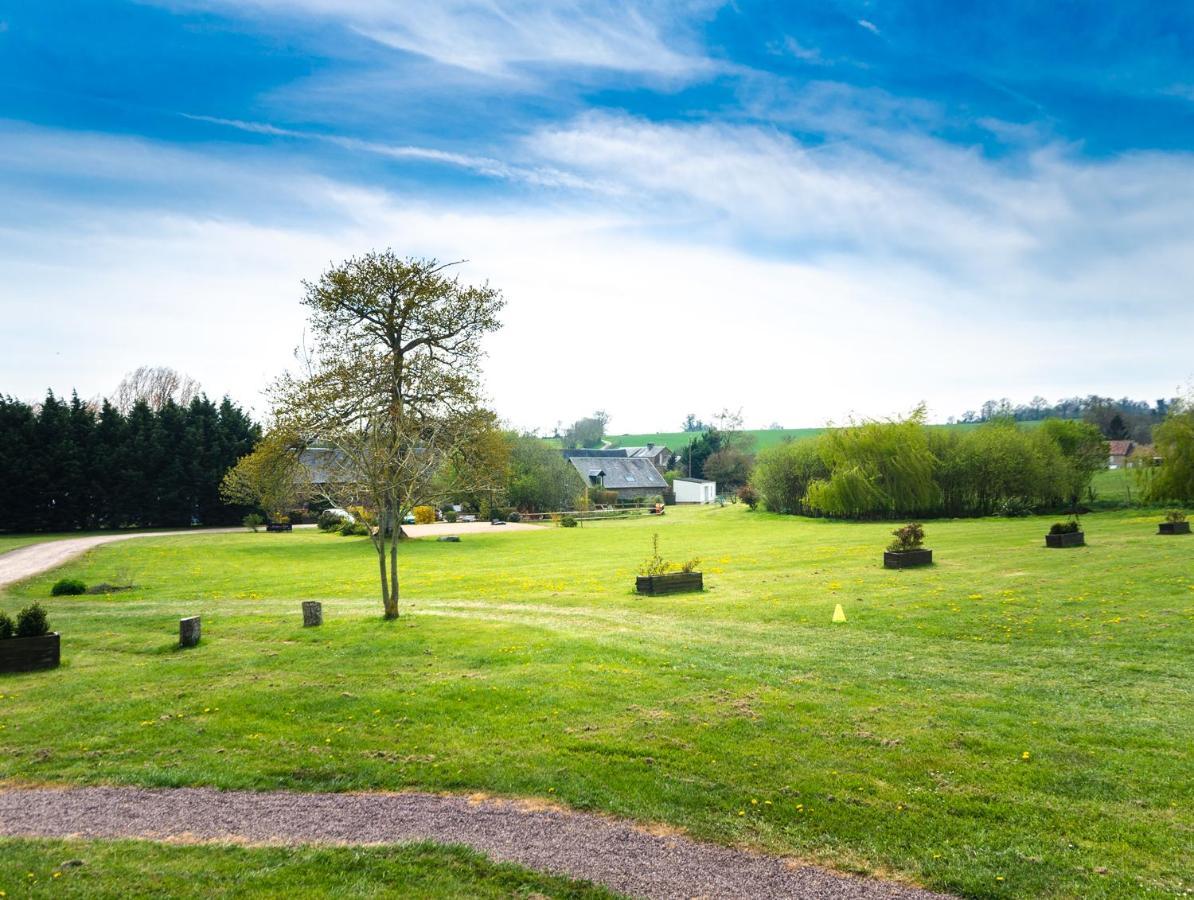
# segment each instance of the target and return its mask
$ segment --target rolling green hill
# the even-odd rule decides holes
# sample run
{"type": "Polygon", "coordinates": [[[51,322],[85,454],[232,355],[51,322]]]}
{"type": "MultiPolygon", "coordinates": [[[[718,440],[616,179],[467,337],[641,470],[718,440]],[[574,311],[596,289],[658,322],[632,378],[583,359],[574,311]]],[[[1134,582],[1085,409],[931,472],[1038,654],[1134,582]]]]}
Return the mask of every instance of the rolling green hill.
{"type": "MultiPolygon", "coordinates": [[[[606,435],[611,447],[643,446],[649,443],[666,446],[677,453],[701,432],[658,432],[651,433],[606,435]]],[[[754,439],[752,450],[756,451],[788,441],[814,437],[825,431],[826,427],[811,427],[809,428],[775,429],[760,429],[746,430],[754,439]]],[[[977,427],[977,423],[931,425],[932,428],[967,429],[977,427]]],[[[1026,427],[1039,426],[1040,420],[1018,423],[1026,427]]]]}

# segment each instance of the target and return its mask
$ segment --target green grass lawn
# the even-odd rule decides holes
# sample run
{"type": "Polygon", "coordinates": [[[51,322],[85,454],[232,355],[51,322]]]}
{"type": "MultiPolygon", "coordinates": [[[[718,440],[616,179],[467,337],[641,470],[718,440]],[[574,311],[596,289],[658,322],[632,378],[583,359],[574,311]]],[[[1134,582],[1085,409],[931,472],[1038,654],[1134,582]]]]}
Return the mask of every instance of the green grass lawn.
{"type": "Polygon", "coordinates": [[[670,510],[666,517],[467,537],[460,544],[414,541],[403,546],[404,618],[382,623],[367,541],[312,533],[184,536],[117,543],[13,589],[0,608],[42,598],[63,638],[63,669],[0,679],[0,780],[336,790],[419,788],[547,797],[577,807],[682,827],[697,837],[795,855],[843,869],[901,876],[969,896],[1166,897],[1194,889],[1194,684],[1194,538],[1156,536],[1157,512],[1108,512],[1085,517],[1086,549],[1046,550],[1044,518],[929,522],[926,530],[938,564],[925,570],[887,571],[878,562],[891,524],[854,524],[779,517],[734,506],[670,510]],[[672,559],[701,555],[708,588],[703,594],[639,599],[631,583],[654,530],[672,559]],[[131,572],[140,589],[111,597],[48,598],[50,583],[65,574],[102,582],[119,570],[131,572]],[[204,642],[192,651],[175,650],[179,615],[204,616],[204,642]],[[325,599],[325,627],[302,629],[298,598],[325,599]],[[845,625],[829,621],[837,602],[847,611],[845,625]]]}
{"type": "Polygon", "coordinates": [[[566,898],[570,900],[599,900],[617,896],[600,888],[491,861],[464,848],[419,844],[380,848],[271,848],[218,845],[173,845],[134,841],[0,840],[0,895],[97,898],[156,897],[234,898],[249,897],[330,897],[477,898],[566,898]]]}

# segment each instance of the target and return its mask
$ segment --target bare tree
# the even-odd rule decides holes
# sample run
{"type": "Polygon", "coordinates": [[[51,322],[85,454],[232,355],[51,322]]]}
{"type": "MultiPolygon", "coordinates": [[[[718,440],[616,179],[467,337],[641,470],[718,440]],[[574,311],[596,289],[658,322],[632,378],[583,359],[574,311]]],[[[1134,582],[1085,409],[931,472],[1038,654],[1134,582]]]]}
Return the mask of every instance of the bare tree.
{"type": "Polygon", "coordinates": [[[189,405],[192,400],[201,393],[201,386],[194,378],[168,367],[154,367],[142,366],[124,376],[110,400],[126,416],[137,402],[143,400],[155,411],[160,410],[169,399],[181,406],[189,405]]]}
{"type": "Polygon", "coordinates": [[[494,455],[504,451],[494,415],[482,407],[477,365],[482,355],[481,337],[501,326],[497,317],[504,304],[499,291],[488,286],[465,286],[445,272],[453,263],[398,257],[390,250],[348,260],[305,287],[312,343],[301,356],[302,372],[285,374],[271,390],[280,427],[305,437],[316,450],[307,453],[314,490],[336,505],[363,504],[373,517],[372,540],[377,553],[385,618],[398,617],[398,539],[403,516],[417,505],[436,505],[453,492],[498,488],[503,465],[493,465],[494,455]]]}

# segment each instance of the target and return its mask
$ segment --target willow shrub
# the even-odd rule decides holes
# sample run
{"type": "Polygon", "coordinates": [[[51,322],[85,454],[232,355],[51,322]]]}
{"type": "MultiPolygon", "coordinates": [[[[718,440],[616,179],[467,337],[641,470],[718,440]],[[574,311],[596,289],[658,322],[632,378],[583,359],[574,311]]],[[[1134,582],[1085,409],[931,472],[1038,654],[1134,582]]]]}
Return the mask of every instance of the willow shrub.
{"type": "Polygon", "coordinates": [[[988,515],[1012,508],[1019,510],[1058,508],[1072,502],[1087,487],[1096,468],[1092,461],[1104,453],[1101,437],[1078,422],[1077,427],[1024,429],[1009,421],[988,423],[968,431],[927,428],[920,410],[907,419],[887,422],[870,421],[828,431],[814,439],[775,447],[761,452],[752,480],[768,510],[785,513],[807,513],[846,518],[988,515]]]}
{"type": "Polygon", "coordinates": [[[1154,428],[1154,441],[1157,455],[1163,460],[1158,467],[1147,466],[1137,470],[1146,498],[1151,502],[1177,501],[1182,502],[1194,502],[1194,402],[1186,401],[1171,409],[1165,420],[1154,428]]]}
{"type": "Polygon", "coordinates": [[[934,478],[935,458],[930,450],[923,409],[918,409],[908,419],[883,422],[867,421],[824,432],[818,439],[819,453],[830,473],[828,478],[812,481],[803,502],[809,509],[829,516],[854,518],[876,515],[898,515],[937,512],[941,504],[941,491],[934,478]]]}
{"type": "Polygon", "coordinates": [[[829,470],[819,454],[819,439],[813,438],[785,443],[764,449],[759,452],[750,482],[758,492],[764,506],[769,511],[788,514],[805,513],[804,498],[812,481],[828,478],[829,470]]]}

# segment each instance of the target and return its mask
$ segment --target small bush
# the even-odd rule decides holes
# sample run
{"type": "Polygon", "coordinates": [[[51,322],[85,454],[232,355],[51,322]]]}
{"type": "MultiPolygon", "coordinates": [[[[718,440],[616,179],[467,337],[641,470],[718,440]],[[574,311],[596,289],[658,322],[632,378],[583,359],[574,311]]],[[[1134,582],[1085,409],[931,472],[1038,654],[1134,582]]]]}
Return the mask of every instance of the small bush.
{"type": "Polygon", "coordinates": [[[282,525],[291,524],[291,520],[289,516],[285,514],[279,514],[272,517],[272,524],[282,525]]]}
{"type": "Polygon", "coordinates": [[[1082,530],[1077,517],[1065,522],[1056,522],[1050,528],[1049,534],[1056,535],[1077,533],[1082,530]]]}
{"type": "Polygon", "coordinates": [[[1165,516],[1166,523],[1179,524],[1187,521],[1187,516],[1183,511],[1174,509],[1167,512],[1165,516]]]}
{"type": "Polygon", "coordinates": [[[243,526],[256,533],[265,523],[265,519],[259,513],[250,513],[243,518],[242,522],[243,526]]]}
{"type": "Polygon", "coordinates": [[[453,510],[448,510],[444,512],[444,520],[449,523],[457,523],[459,515],[457,511],[453,510]]]}
{"type": "Polygon", "coordinates": [[[999,515],[1007,517],[1025,517],[1031,515],[1034,510],[1031,502],[1022,497],[1015,496],[1006,498],[999,506],[999,515]]]}
{"type": "Polygon", "coordinates": [[[436,515],[435,510],[432,506],[420,505],[413,509],[415,524],[423,525],[432,524],[436,521],[436,515]]]}
{"type": "Polygon", "coordinates": [[[506,521],[514,523],[520,522],[521,518],[521,514],[517,511],[512,511],[506,516],[506,521]]]}
{"type": "Polygon", "coordinates": [[[701,562],[700,558],[695,557],[688,560],[681,565],[681,572],[688,574],[695,572],[698,568],[701,562]]]}
{"type": "Polygon", "coordinates": [[[342,524],[348,521],[344,516],[333,512],[330,510],[325,510],[319,514],[316,524],[318,529],[325,532],[337,531],[341,528],[342,524]]]}
{"type": "Polygon", "coordinates": [[[656,576],[664,574],[669,570],[670,566],[662,557],[659,550],[659,545],[658,534],[653,534],[652,545],[652,555],[645,560],[641,565],[638,572],[639,575],[647,577],[656,576]]]}
{"type": "Polygon", "coordinates": [[[578,521],[574,516],[568,515],[560,516],[559,523],[560,527],[573,528],[578,526],[578,521]]]}
{"type": "Polygon", "coordinates": [[[307,524],[309,515],[307,511],[302,509],[295,509],[288,511],[287,516],[290,523],[295,525],[300,524],[307,524]]]}
{"type": "Polygon", "coordinates": [[[14,633],[14,624],[12,619],[5,612],[0,612],[0,640],[11,638],[14,633]]]}
{"type": "Polygon", "coordinates": [[[746,504],[752,511],[757,509],[760,500],[760,496],[757,490],[752,486],[748,484],[739,488],[737,492],[737,499],[746,504]]]}
{"type": "Polygon", "coordinates": [[[19,611],[16,620],[15,633],[17,637],[38,637],[49,633],[49,623],[45,612],[39,604],[35,602],[19,611]]]}
{"type": "Polygon", "coordinates": [[[339,529],[339,534],[343,536],[369,536],[371,533],[369,526],[364,523],[359,521],[355,522],[344,520],[339,529]]]}
{"type": "Polygon", "coordinates": [[[63,578],[58,581],[51,587],[51,596],[76,595],[81,595],[87,592],[87,586],[82,580],[69,578],[63,578]]]}
{"type": "Polygon", "coordinates": [[[906,552],[922,548],[925,536],[923,526],[918,523],[910,523],[900,528],[896,529],[892,533],[895,538],[887,548],[889,552],[906,552]]]}

